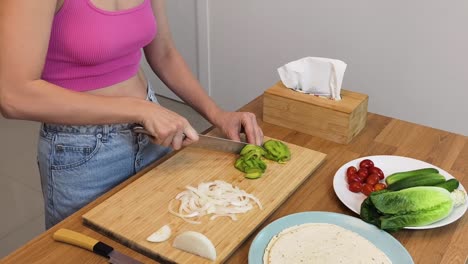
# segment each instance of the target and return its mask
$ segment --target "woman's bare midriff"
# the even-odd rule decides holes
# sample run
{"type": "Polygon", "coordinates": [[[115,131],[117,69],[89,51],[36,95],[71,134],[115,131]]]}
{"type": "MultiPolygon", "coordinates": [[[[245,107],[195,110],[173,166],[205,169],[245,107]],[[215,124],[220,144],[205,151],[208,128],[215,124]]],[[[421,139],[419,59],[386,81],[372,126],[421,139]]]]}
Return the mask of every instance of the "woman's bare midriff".
{"type": "Polygon", "coordinates": [[[94,90],[87,91],[87,93],[104,96],[113,96],[134,97],[138,98],[145,99],[147,95],[147,81],[145,77],[142,69],[140,67],[138,74],[125,81],[106,87],[94,90]]]}

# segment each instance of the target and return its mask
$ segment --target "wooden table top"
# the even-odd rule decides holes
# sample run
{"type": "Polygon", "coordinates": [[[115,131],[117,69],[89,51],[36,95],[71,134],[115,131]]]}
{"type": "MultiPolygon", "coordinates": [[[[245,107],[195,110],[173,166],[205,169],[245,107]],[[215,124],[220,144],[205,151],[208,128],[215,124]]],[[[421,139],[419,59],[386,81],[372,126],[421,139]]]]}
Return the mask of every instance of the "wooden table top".
{"type": "MultiPolygon", "coordinates": [[[[346,145],[336,143],[259,121],[266,136],[279,139],[327,154],[326,160],[303,185],[248,238],[229,259],[226,263],[247,263],[248,252],[251,242],[259,230],[276,219],[293,213],[307,211],[328,211],[357,216],[340,202],[334,192],[332,185],[333,177],[338,168],[349,161],[363,156],[376,155],[397,155],[410,157],[430,163],[447,171],[459,180],[464,186],[468,185],[468,137],[375,114],[369,113],[366,127],[350,144],[346,145]]],[[[97,205],[164,160],[154,164],[121,184],[49,230],[43,233],[0,261],[6,263],[107,263],[106,259],[86,250],[53,241],[52,234],[59,228],[68,228],[96,238],[110,245],[116,249],[145,263],[154,263],[154,261],[98,233],[82,224],[81,215],[97,205]]],[[[447,226],[426,230],[403,230],[392,234],[409,252],[416,263],[465,263],[468,256],[468,218],[466,215],[457,221],[447,226]]],[[[262,116],[262,97],[260,96],[240,110],[256,113],[259,120],[262,116]]]]}

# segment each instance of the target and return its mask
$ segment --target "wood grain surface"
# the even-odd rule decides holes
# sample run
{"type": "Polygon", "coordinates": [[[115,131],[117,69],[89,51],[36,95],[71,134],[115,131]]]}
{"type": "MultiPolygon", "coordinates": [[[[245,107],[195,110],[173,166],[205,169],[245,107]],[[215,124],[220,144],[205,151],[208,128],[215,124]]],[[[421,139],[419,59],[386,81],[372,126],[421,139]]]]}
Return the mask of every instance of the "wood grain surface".
{"type": "MultiPolygon", "coordinates": [[[[340,202],[334,193],[332,185],[334,173],[346,162],[363,156],[374,155],[398,155],[410,157],[431,163],[449,172],[468,188],[468,137],[380,115],[369,113],[366,127],[349,145],[340,144],[281,127],[259,121],[264,131],[265,135],[327,154],[326,160],[281,206],[256,229],[225,262],[235,264],[246,263],[251,242],[260,229],[280,217],[294,213],[308,211],[328,211],[357,216],[340,202]]],[[[52,234],[57,228],[64,227],[83,233],[103,241],[124,253],[128,254],[145,263],[155,263],[153,260],[83,225],[81,216],[90,210],[161,163],[160,161],[136,175],[88,205],[53,228],[43,233],[0,261],[2,263],[107,263],[106,259],[85,250],[53,241],[52,234]]],[[[464,264],[468,256],[468,217],[466,215],[457,221],[447,226],[429,230],[403,230],[392,234],[409,252],[416,263],[433,264],[464,264]]],[[[241,109],[253,112],[262,117],[262,96],[241,109]]]]}
{"type": "Polygon", "coordinates": [[[342,100],[337,101],[319,97],[294,91],[285,87],[282,82],[278,82],[264,92],[263,99],[263,121],[307,134],[339,143],[347,144],[365,127],[367,115],[368,95],[346,90],[341,91],[342,100]]]}
{"type": "MultiPolygon", "coordinates": [[[[249,235],[259,225],[291,195],[313,172],[325,159],[325,154],[288,143],[291,153],[292,159],[285,164],[280,164],[266,159],[267,169],[261,178],[253,180],[244,178],[244,173],[237,170],[234,166],[235,161],[239,156],[231,153],[195,148],[186,148],[181,151],[128,186],[83,215],[86,224],[106,234],[144,254],[158,260],[167,259],[179,263],[214,263],[208,260],[172,247],[172,242],[177,235],[185,231],[194,231],[202,233],[210,239],[215,246],[217,253],[216,263],[223,262],[249,235]],[[257,197],[264,207],[261,211],[256,205],[247,213],[238,215],[238,220],[234,221],[224,216],[211,221],[208,216],[200,218],[201,224],[191,224],[169,213],[168,206],[178,193],[184,191],[186,186],[197,187],[200,183],[221,180],[234,185],[257,197]],[[163,243],[153,243],[146,241],[147,237],[161,227],[168,224],[173,232],[172,238],[163,243]]],[[[178,201],[173,203],[173,209],[177,212],[178,201]]]]}
{"type": "Polygon", "coordinates": [[[265,91],[266,94],[284,98],[289,98],[292,100],[304,103],[308,105],[312,105],[348,114],[352,113],[363,101],[367,101],[368,97],[367,95],[352,91],[343,89],[341,90],[341,94],[342,100],[338,101],[310,95],[304,96],[304,94],[293,90],[288,88],[280,81],[265,91]]]}

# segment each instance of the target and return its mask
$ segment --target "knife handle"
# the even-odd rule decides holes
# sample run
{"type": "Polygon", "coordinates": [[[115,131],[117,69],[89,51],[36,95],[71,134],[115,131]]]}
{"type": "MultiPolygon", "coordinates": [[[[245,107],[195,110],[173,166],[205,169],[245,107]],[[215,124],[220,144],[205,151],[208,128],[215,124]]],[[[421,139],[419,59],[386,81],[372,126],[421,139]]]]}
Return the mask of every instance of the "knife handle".
{"type": "Polygon", "coordinates": [[[58,230],[52,235],[54,240],[66,243],[83,248],[96,253],[102,256],[107,257],[114,249],[108,245],[93,238],[77,232],[67,229],[62,228],[58,230]]]}
{"type": "Polygon", "coordinates": [[[138,133],[145,134],[152,137],[152,134],[143,127],[141,126],[136,126],[132,128],[132,129],[134,133],[138,133]]]}
{"type": "MultiPolygon", "coordinates": [[[[135,134],[136,133],[144,134],[148,136],[154,140],[156,139],[152,134],[143,127],[141,126],[136,126],[132,128],[132,130],[135,134]]],[[[186,135],[183,133],[182,135],[184,140],[186,137],[186,135]]]]}

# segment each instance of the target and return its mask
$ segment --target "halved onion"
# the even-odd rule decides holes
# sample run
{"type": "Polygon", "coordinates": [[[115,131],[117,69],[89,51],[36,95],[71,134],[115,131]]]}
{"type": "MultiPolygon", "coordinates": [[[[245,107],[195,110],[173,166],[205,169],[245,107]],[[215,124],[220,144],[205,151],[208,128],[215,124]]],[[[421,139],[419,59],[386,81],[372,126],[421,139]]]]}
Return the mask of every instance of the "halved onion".
{"type": "Polygon", "coordinates": [[[190,253],[195,254],[213,261],[216,260],[217,255],[216,250],[212,242],[204,235],[200,233],[192,231],[186,231],[175,238],[173,242],[173,247],[177,248],[190,253]]]}
{"type": "Polygon", "coordinates": [[[230,184],[223,181],[216,180],[211,182],[200,183],[197,188],[188,185],[185,190],[177,195],[175,199],[180,201],[180,203],[178,211],[173,210],[173,199],[169,204],[168,208],[169,212],[179,217],[192,224],[199,224],[202,222],[190,219],[212,214],[210,220],[223,216],[229,217],[236,222],[237,219],[236,214],[245,213],[253,208],[252,201],[262,210],[262,206],[259,200],[254,196],[230,184]]]}

